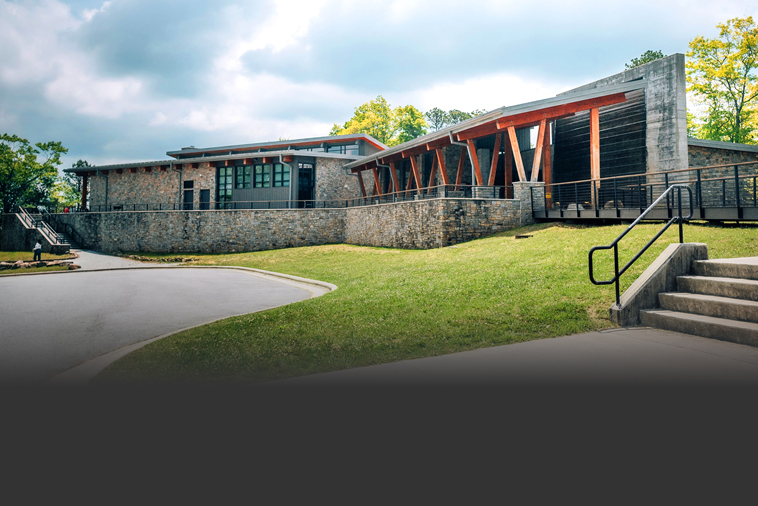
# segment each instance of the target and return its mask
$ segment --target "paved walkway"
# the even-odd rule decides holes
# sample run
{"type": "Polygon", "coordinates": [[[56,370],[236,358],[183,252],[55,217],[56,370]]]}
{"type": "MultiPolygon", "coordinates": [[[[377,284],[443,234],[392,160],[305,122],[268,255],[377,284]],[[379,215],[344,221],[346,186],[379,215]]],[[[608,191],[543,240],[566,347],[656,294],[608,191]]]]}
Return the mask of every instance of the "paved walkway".
{"type": "Polygon", "coordinates": [[[154,262],[141,262],[134,260],[105,254],[89,250],[72,249],[72,252],[78,255],[78,258],[74,259],[73,263],[86,270],[137,267],[144,268],[165,266],[170,264],[154,262]]]}
{"type": "MultiPolygon", "coordinates": [[[[171,267],[161,268],[94,271],[79,270],[56,273],[0,277],[0,293],[3,297],[0,307],[0,384],[33,384],[42,382],[89,360],[159,336],[226,317],[254,312],[306,299],[318,292],[317,287],[309,291],[296,281],[284,280],[246,270],[171,267]]],[[[116,264],[126,260],[110,257],[97,260],[100,266],[116,264]]],[[[85,259],[98,257],[86,255],[85,259]]]]}
{"type": "Polygon", "coordinates": [[[273,386],[475,386],[480,385],[523,386],[705,386],[758,385],[758,348],[677,333],[646,328],[618,328],[602,331],[508,345],[472,351],[313,375],[268,383],[273,386]]]}

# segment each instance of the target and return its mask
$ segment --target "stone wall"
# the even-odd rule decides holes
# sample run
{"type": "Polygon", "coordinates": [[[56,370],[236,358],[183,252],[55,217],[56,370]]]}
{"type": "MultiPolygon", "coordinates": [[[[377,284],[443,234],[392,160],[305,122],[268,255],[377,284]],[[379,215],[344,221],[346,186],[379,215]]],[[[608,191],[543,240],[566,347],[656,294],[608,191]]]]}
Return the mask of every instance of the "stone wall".
{"type": "Polygon", "coordinates": [[[504,230],[515,228],[521,225],[520,201],[511,200],[444,199],[434,199],[352,208],[348,209],[345,227],[344,242],[357,245],[388,247],[412,249],[426,249],[443,247],[479,238],[504,230]]]}
{"type": "Polygon", "coordinates": [[[751,146],[756,148],[755,152],[699,146],[690,144],[688,147],[688,157],[689,167],[695,168],[700,167],[719,165],[731,163],[750,162],[758,161],[758,146],[751,146]]]}
{"type": "Polygon", "coordinates": [[[347,174],[344,165],[352,161],[347,159],[336,159],[317,157],[315,167],[315,200],[337,200],[357,198],[361,196],[360,187],[356,177],[347,174]]]}
{"type": "Polygon", "coordinates": [[[346,209],[299,209],[295,210],[228,210],[190,211],[79,213],[57,215],[58,219],[71,225],[83,238],[85,248],[112,253],[124,251],[174,253],[216,253],[264,250],[342,242],[346,209]]]}
{"type": "MultiPolygon", "coordinates": [[[[533,222],[530,202],[516,200],[435,198],[371,206],[331,209],[247,210],[99,212],[64,214],[55,215],[61,221],[69,224],[83,237],[82,247],[107,252],[215,253],[253,251],[344,242],[349,244],[418,249],[442,247],[478,238],[533,222]]],[[[528,199],[528,184],[517,183],[516,194],[528,199]]]]}

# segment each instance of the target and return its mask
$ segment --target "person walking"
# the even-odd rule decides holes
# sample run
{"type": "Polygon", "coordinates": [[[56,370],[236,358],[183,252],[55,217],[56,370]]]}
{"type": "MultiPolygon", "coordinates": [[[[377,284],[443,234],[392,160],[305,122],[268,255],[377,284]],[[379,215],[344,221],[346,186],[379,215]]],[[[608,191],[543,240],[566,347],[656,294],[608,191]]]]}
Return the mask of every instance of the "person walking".
{"type": "Polygon", "coordinates": [[[40,240],[38,239],[33,249],[34,257],[33,261],[41,261],[42,246],[40,240]]]}

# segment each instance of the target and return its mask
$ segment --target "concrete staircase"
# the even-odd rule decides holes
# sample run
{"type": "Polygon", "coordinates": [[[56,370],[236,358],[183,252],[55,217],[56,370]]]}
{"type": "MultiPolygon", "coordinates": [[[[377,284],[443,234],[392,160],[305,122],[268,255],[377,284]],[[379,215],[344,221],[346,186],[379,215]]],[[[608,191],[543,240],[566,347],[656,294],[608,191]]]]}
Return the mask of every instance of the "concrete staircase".
{"type": "Polygon", "coordinates": [[[677,276],[677,284],[678,292],[658,293],[659,309],[640,311],[640,322],[646,326],[744,344],[758,347],[758,257],[716,260],[699,260],[692,263],[692,275],[677,276]]]}

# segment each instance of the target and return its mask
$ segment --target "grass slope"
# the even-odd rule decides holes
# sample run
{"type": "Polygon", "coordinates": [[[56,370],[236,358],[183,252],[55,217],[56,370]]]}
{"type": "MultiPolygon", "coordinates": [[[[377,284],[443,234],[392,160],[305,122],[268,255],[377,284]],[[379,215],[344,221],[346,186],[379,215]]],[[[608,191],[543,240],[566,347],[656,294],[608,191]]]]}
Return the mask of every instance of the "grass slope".
{"type": "MultiPolygon", "coordinates": [[[[339,289],[321,297],[259,313],[228,319],[177,334],[149,345],[117,361],[95,378],[95,382],[161,383],[217,383],[256,382],[558,336],[612,327],[607,311],[614,298],[613,286],[597,287],[588,282],[587,253],[592,246],[610,243],[626,226],[591,227],[548,224],[522,228],[453,247],[431,250],[406,250],[334,245],[228,255],[194,255],[201,264],[247,266],[336,283],[339,289]],[[529,239],[514,239],[516,234],[533,234],[529,239]]],[[[708,243],[711,259],[758,255],[758,228],[722,228],[694,224],[685,227],[685,241],[708,243]]],[[[667,245],[679,240],[674,226],[623,277],[622,290],[630,285],[667,245]]],[[[661,227],[657,224],[638,226],[621,244],[622,263],[632,257],[661,227]]],[[[612,257],[596,255],[596,279],[611,278],[612,257]]]]}

